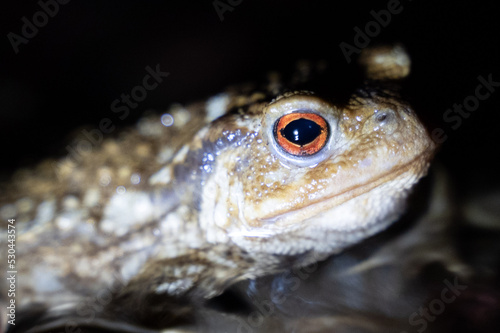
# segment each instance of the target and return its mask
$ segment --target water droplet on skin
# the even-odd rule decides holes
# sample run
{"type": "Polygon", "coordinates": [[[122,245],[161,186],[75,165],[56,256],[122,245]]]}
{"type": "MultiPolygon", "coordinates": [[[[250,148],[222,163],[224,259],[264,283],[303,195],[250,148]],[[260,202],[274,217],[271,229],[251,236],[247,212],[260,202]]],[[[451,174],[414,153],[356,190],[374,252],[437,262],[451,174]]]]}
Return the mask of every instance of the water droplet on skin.
{"type": "Polygon", "coordinates": [[[166,113],[161,116],[161,122],[164,126],[168,127],[173,125],[174,121],[174,118],[168,113],[166,113]]]}
{"type": "Polygon", "coordinates": [[[119,194],[123,194],[127,191],[125,187],[126,186],[120,186],[122,185],[118,186],[116,189],[116,192],[119,194]]]}

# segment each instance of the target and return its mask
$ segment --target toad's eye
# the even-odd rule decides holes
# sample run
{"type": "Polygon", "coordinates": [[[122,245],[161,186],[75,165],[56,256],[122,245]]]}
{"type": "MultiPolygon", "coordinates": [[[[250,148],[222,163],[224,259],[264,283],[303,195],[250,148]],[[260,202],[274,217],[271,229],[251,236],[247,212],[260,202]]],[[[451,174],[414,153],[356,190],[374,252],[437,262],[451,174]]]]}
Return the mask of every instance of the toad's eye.
{"type": "Polygon", "coordinates": [[[329,136],[329,126],[325,119],[317,114],[311,113],[296,112],[284,115],[276,121],[274,128],[274,137],[280,147],[289,154],[296,156],[310,156],[315,154],[321,150],[325,145],[329,136]]]}

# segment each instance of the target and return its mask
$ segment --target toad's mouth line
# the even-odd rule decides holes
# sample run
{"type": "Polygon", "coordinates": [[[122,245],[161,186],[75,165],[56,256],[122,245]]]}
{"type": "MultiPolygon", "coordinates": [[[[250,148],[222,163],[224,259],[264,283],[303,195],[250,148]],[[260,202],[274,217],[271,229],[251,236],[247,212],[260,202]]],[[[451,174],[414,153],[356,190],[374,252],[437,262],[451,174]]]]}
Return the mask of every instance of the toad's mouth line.
{"type": "MultiPolygon", "coordinates": [[[[428,164],[423,160],[428,159],[427,153],[423,152],[409,162],[398,167],[392,169],[378,177],[361,184],[355,185],[339,193],[334,194],[296,209],[287,211],[283,213],[279,213],[275,215],[258,219],[264,226],[285,226],[302,221],[315,216],[327,210],[340,205],[346,202],[362,195],[384,184],[395,180],[408,173],[412,173],[415,179],[412,183],[417,181],[421,177],[425,175],[426,167],[421,167],[412,172],[416,165],[423,165],[428,164]]],[[[408,189],[410,184],[401,189],[408,189]]]]}

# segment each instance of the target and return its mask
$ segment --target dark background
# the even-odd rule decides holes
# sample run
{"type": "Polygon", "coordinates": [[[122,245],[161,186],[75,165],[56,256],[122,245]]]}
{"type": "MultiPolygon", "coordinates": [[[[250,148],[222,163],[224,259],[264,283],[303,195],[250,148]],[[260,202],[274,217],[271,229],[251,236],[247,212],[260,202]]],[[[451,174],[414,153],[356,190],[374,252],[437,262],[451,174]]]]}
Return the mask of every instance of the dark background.
{"type": "MultiPolygon", "coordinates": [[[[3,39],[0,68],[0,116],[1,156],[0,171],[4,176],[20,166],[32,164],[47,156],[62,154],[72,132],[81,125],[97,126],[102,117],[111,117],[119,127],[131,124],[146,110],[154,109],[160,112],[173,102],[185,103],[205,98],[231,84],[263,79],[270,70],[290,71],[298,59],[324,59],[332,63],[348,66],[339,46],[342,41],[353,45],[356,25],[362,30],[373,18],[370,12],[386,9],[389,1],[354,2],[300,1],[233,1],[232,11],[225,11],[222,22],[211,1],[73,1],[59,6],[59,12],[47,22],[28,43],[19,45],[19,53],[15,53],[7,37],[10,32],[21,35],[24,15],[30,22],[41,8],[37,1],[10,2],[0,15],[3,39]],[[156,89],[122,122],[110,110],[111,102],[141,83],[148,65],[154,68],[156,64],[171,75],[156,89]]],[[[401,13],[392,16],[388,24],[370,43],[401,42],[406,46],[413,60],[412,75],[409,84],[419,112],[432,128],[441,127],[448,136],[439,156],[459,181],[457,186],[484,188],[497,183],[497,143],[500,117],[498,110],[500,91],[494,93],[455,130],[443,118],[444,111],[473,93],[478,83],[477,77],[492,74],[493,80],[500,81],[500,65],[498,5],[491,3],[413,1],[401,0],[401,13]]]]}

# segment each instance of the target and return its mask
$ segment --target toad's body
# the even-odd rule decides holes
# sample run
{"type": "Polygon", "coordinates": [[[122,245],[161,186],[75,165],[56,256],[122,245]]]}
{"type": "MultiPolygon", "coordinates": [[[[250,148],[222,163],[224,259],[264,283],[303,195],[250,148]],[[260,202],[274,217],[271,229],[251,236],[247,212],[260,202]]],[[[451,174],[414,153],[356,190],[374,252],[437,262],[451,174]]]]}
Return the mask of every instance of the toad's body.
{"type": "MultiPolygon", "coordinates": [[[[390,86],[408,72],[407,55],[400,49],[375,49],[363,59],[373,87],[367,86],[355,92],[346,103],[333,103],[330,98],[311,91],[286,91],[287,87],[272,82],[264,92],[250,91],[244,96],[241,91],[231,91],[186,108],[175,106],[159,120],[155,117],[144,117],[137,127],[116,138],[104,140],[102,144],[57,162],[40,165],[37,172],[21,172],[8,187],[0,208],[2,219],[15,218],[16,234],[17,305],[20,312],[36,303],[63,311],[78,305],[82,298],[109,290],[117,297],[142,300],[150,296],[211,298],[238,280],[256,277],[320,260],[385,228],[399,216],[409,189],[426,171],[435,146],[411,109],[390,86]],[[307,142],[290,143],[285,131],[304,130],[285,120],[293,114],[322,122],[307,142]]],[[[0,253],[6,258],[6,235],[2,235],[0,253]]],[[[7,286],[3,280],[1,297],[5,298],[7,286]]],[[[6,262],[2,260],[0,267],[6,272],[6,262]]]]}

